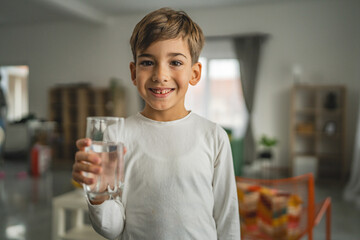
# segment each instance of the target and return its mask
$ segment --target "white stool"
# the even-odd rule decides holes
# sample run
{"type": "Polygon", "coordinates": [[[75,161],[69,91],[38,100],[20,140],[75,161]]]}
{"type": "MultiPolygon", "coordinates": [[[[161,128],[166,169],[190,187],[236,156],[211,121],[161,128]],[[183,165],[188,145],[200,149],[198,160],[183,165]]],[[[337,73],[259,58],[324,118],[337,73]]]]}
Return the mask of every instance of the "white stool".
{"type": "Polygon", "coordinates": [[[87,203],[82,189],[78,189],[56,197],[52,199],[53,211],[53,220],[52,227],[53,225],[52,234],[53,240],[101,240],[105,239],[95,232],[91,226],[87,224],[84,224],[84,213],[88,211],[87,203]],[[72,214],[71,225],[70,229],[66,231],[66,214],[66,210],[70,210],[72,214]]]}

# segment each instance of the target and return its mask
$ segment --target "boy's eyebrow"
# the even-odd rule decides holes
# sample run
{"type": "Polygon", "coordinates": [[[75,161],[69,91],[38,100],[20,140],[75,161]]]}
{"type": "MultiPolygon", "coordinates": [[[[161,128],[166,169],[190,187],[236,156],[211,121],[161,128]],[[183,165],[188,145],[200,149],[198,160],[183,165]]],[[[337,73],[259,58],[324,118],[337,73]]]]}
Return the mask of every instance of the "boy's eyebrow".
{"type": "Polygon", "coordinates": [[[153,55],[144,53],[142,54],[141,54],[137,56],[138,58],[142,57],[146,57],[153,58],[153,55]]]}
{"type": "MultiPolygon", "coordinates": [[[[155,58],[154,57],[152,54],[143,53],[137,56],[138,58],[143,57],[155,58]]],[[[187,58],[186,55],[185,55],[181,53],[169,53],[168,56],[175,57],[175,56],[179,56],[179,55],[184,57],[187,58]]]]}
{"type": "Polygon", "coordinates": [[[173,56],[173,57],[181,55],[182,56],[186,58],[187,58],[186,55],[185,55],[181,53],[171,53],[167,55],[172,56],[173,56]]]}

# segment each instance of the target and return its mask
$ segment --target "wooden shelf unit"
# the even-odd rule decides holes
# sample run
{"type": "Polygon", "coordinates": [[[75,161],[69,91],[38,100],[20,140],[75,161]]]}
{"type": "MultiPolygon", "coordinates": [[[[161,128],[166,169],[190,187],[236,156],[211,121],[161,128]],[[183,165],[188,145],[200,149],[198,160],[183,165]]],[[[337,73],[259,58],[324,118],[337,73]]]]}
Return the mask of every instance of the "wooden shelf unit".
{"type": "Polygon", "coordinates": [[[298,84],[293,86],[291,94],[290,125],[290,154],[291,164],[290,168],[292,176],[294,172],[295,159],[298,157],[312,157],[317,160],[317,176],[321,179],[339,179],[345,176],[345,144],[346,88],[342,85],[320,85],[298,84]],[[334,97],[335,107],[331,107],[325,102],[329,102],[329,93],[334,97]],[[324,126],[330,126],[329,122],[334,128],[326,131],[324,126]]]}
{"type": "Polygon", "coordinates": [[[48,93],[49,103],[48,108],[49,120],[57,122],[57,132],[59,137],[59,141],[56,145],[54,154],[56,158],[60,158],[73,159],[76,151],[76,140],[85,137],[86,127],[86,118],[89,116],[112,116],[125,117],[125,99],[124,92],[119,89],[111,90],[108,88],[80,86],[70,86],[68,87],[54,87],[50,89],[48,93]]]}

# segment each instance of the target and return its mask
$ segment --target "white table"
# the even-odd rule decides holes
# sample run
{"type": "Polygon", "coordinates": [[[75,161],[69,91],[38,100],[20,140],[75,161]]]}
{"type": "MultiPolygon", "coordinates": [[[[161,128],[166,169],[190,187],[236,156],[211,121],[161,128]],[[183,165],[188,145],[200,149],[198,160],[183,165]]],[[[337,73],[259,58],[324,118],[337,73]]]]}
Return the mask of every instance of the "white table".
{"type": "Polygon", "coordinates": [[[52,234],[52,240],[101,240],[106,239],[97,234],[90,225],[84,223],[84,215],[88,210],[87,203],[82,189],[77,189],[75,190],[56,197],[52,201],[53,208],[52,227],[53,225],[52,234]],[[71,213],[71,225],[67,230],[66,221],[66,214],[71,213]]]}

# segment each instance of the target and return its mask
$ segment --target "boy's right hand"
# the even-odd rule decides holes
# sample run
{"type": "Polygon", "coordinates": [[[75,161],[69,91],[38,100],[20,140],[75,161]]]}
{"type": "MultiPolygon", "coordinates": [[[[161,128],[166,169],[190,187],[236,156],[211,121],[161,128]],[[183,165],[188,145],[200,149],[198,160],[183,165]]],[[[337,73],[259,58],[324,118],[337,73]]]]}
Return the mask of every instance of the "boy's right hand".
{"type": "Polygon", "coordinates": [[[101,165],[100,167],[101,160],[96,154],[85,152],[85,148],[91,145],[91,139],[87,138],[83,138],[85,139],[81,139],[77,140],[76,145],[79,150],[78,152],[77,150],[75,157],[75,161],[73,165],[72,174],[73,179],[77,182],[81,184],[84,184],[89,185],[93,184],[95,180],[92,178],[88,178],[83,175],[83,172],[87,172],[95,174],[95,175],[100,173],[101,171],[101,165]]]}

